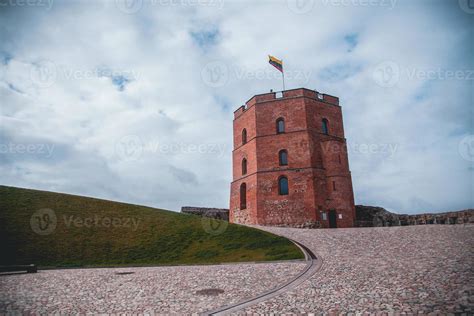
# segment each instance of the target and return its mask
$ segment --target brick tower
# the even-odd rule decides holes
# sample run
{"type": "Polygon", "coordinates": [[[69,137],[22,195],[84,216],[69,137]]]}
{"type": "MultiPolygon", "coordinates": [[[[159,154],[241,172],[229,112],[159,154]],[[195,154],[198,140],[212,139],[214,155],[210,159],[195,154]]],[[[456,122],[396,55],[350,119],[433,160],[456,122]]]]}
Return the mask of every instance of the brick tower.
{"type": "Polygon", "coordinates": [[[234,112],[233,131],[233,181],[231,185],[230,208],[230,221],[235,223],[269,225],[328,227],[352,227],[355,216],[354,199],[343,128],[342,114],[338,98],[311,90],[300,88],[277,93],[273,92],[254,96],[234,112]]]}

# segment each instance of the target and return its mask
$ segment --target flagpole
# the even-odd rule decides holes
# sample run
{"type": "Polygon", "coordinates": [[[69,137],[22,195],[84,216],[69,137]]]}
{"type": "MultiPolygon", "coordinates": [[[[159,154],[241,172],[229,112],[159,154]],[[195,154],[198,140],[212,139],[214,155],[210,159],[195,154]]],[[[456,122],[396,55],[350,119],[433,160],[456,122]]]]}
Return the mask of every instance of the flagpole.
{"type": "MultiPolygon", "coordinates": [[[[282,72],[283,87],[283,91],[285,91],[285,85],[284,74],[284,70],[282,66],[282,72]]],[[[283,59],[282,61],[282,65],[283,65],[283,59]]]]}

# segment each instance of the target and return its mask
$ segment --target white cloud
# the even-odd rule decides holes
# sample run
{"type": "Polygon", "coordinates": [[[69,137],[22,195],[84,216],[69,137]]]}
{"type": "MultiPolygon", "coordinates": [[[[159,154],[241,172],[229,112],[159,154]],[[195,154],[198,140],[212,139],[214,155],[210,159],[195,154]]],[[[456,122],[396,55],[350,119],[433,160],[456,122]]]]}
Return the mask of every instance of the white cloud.
{"type": "Polygon", "coordinates": [[[396,1],[394,7],[383,4],[368,6],[364,2],[314,1],[312,7],[296,7],[294,2],[263,2],[251,5],[238,1],[145,1],[136,14],[128,14],[117,9],[115,0],[92,5],[88,2],[54,2],[53,8],[9,6],[0,12],[1,43],[0,48],[1,144],[47,144],[56,146],[51,158],[8,151],[0,156],[2,184],[90,195],[178,210],[183,205],[228,206],[231,176],[232,112],[254,94],[280,88],[281,84],[265,57],[270,53],[284,59],[287,71],[307,75],[287,77],[287,89],[303,86],[339,96],[343,109],[346,135],[350,148],[349,155],[357,203],[383,206],[396,211],[413,212],[473,207],[473,164],[459,154],[459,144],[466,135],[472,134],[472,79],[443,78],[450,71],[473,71],[470,47],[473,15],[462,10],[456,3],[396,1]],[[225,65],[227,72],[216,85],[209,85],[205,66],[212,61],[225,65]],[[396,66],[397,78],[385,73],[389,86],[374,79],[374,71],[385,71],[387,63],[396,66]],[[120,92],[120,84],[111,79],[128,78],[120,92]],[[360,145],[372,146],[377,152],[362,151],[360,145]],[[355,46],[344,38],[355,35],[355,46]],[[104,69],[115,75],[101,76],[104,69]],[[120,147],[124,138],[130,146],[120,147]]]}

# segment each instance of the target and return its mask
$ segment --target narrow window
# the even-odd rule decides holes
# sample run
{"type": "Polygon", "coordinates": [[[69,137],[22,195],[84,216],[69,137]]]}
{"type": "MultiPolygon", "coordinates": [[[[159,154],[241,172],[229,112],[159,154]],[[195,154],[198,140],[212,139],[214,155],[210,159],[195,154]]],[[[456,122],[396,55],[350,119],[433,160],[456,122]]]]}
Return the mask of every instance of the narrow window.
{"type": "Polygon", "coordinates": [[[284,133],[285,131],[285,123],[283,118],[278,118],[280,119],[277,119],[276,123],[276,127],[277,133],[284,133]]]}
{"type": "Polygon", "coordinates": [[[322,132],[327,135],[329,134],[328,120],[324,118],[322,121],[322,132]]]}
{"type": "Polygon", "coordinates": [[[282,166],[288,165],[288,154],[286,150],[281,150],[279,153],[279,165],[282,166]]]}
{"type": "Polygon", "coordinates": [[[288,195],[289,193],[289,189],[288,180],[286,177],[282,176],[283,177],[280,177],[278,181],[279,195],[288,195]]]}
{"type": "Polygon", "coordinates": [[[339,164],[343,163],[341,161],[341,157],[339,153],[338,156],[338,160],[339,164]]]}
{"type": "Polygon", "coordinates": [[[242,132],[242,144],[245,144],[247,141],[247,133],[246,129],[243,129],[242,132]]]}
{"type": "Polygon", "coordinates": [[[327,213],[326,212],[322,212],[322,220],[326,221],[327,219],[327,213]]]}
{"type": "Polygon", "coordinates": [[[332,182],[333,186],[333,190],[336,191],[336,182],[334,181],[332,182]]]}
{"type": "Polygon", "coordinates": [[[246,183],[242,183],[240,187],[240,208],[241,210],[246,209],[246,183]]]}
{"type": "Polygon", "coordinates": [[[247,173],[247,160],[244,158],[242,161],[242,175],[248,174],[247,173]]]}

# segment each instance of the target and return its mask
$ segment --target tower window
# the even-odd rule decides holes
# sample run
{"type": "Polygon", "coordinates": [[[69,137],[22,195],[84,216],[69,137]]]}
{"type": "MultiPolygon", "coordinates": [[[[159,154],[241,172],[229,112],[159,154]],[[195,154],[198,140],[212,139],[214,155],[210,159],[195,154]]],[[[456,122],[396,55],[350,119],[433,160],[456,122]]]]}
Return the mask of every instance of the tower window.
{"type": "Polygon", "coordinates": [[[336,191],[336,182],[334,181],[332,182],[333,188],[333,190],[336,191]]]}
{"type": "Polygon", "coordinates": [[[248,174],[247,173],[247,160],[244,158],[242,161],[242,175],[248,174]]]}
{"type": "Polygon", "coordinates": [[[278,118],[280,119],[277,119],[276,123],[276,127],[277,133],[284,133],[285,131],[285,123],[283,118],[278,118]]]}
{"type": "Polygon", "coordinates": [[[286,150],[280,150],[279,153],[279,165],[282,166],[288,165],[288,154],[286,150]]]}
{"type": "Polygon", "coordinates": [[[247,141],[247,133],[246,129],[243,129],[242,132],[242,144],[245,144],[247,141]]]}
{"type": "Polygon", "coordinates": [[[242,183],[240,187],[240,208],[241,210],[246,209],[246,183],[242,183]]]}
{"type": "Polygon", "coordinates": [[[322,132],[327,135],[329,134],[328,120],[324,118],[322,121],[322,132]]]}
{"type": "Polygon", "coordinates": [[[278,183],[279,195],[287,195],[289,194],[289,190],[288,179],[285,177],[283,176],[278,179],[278,183]]]}

